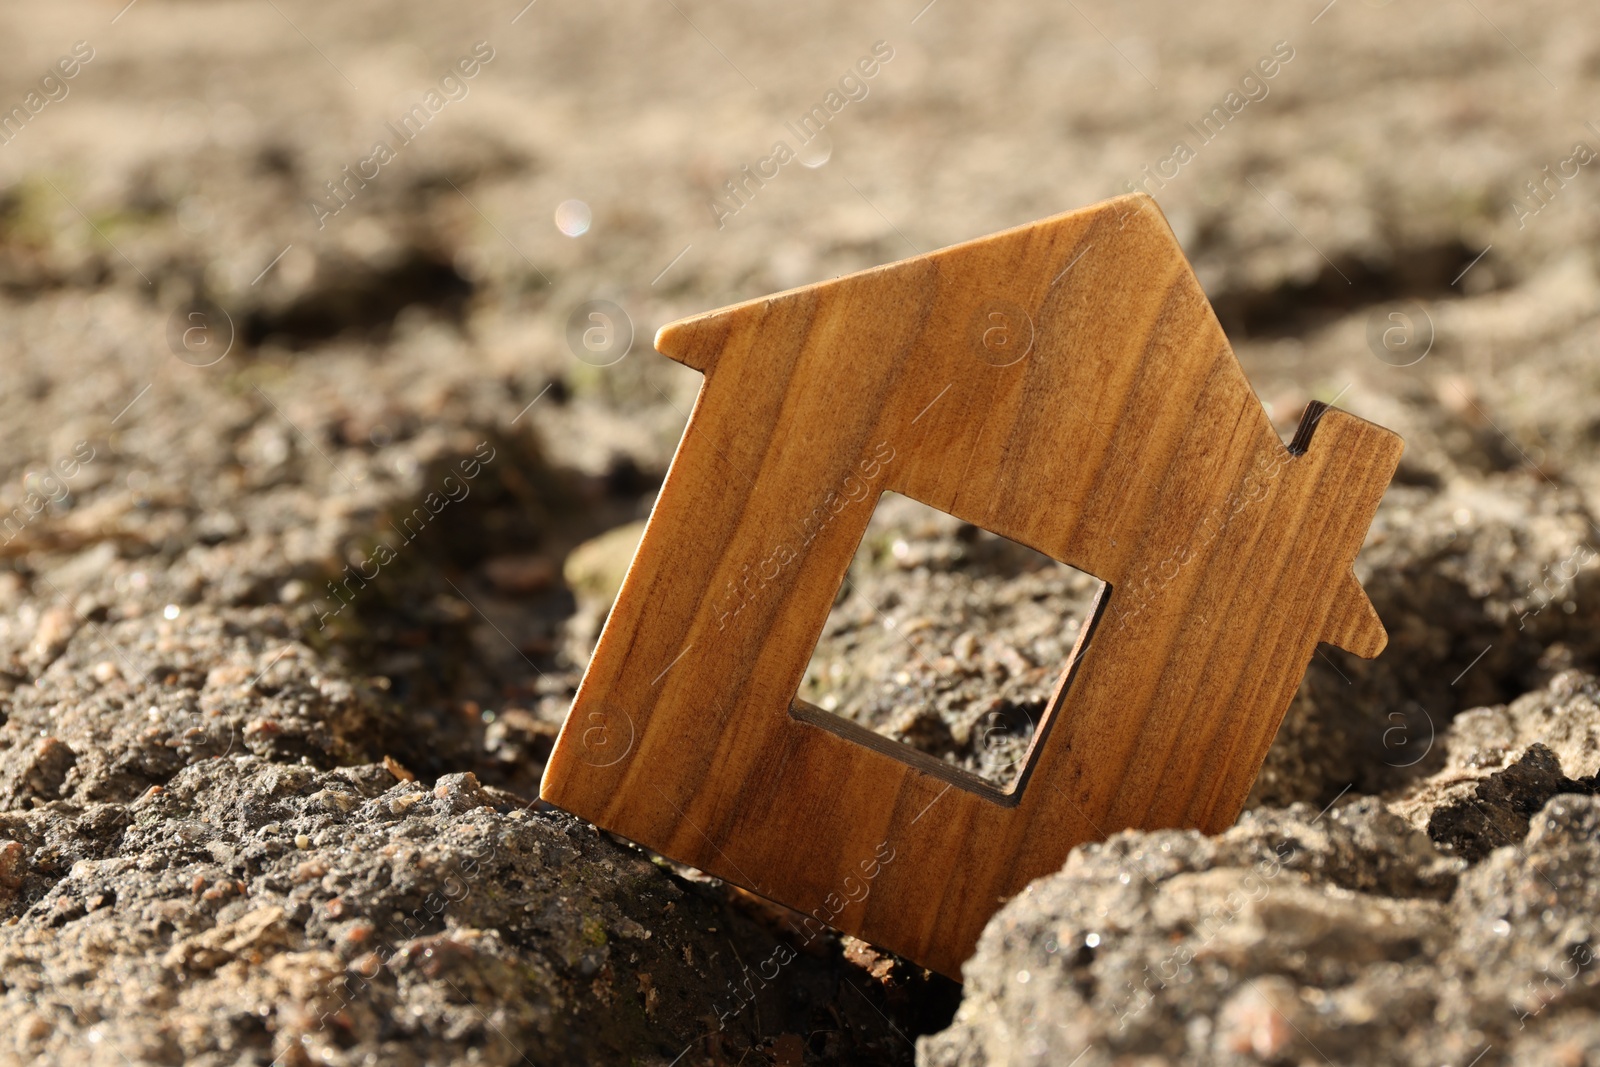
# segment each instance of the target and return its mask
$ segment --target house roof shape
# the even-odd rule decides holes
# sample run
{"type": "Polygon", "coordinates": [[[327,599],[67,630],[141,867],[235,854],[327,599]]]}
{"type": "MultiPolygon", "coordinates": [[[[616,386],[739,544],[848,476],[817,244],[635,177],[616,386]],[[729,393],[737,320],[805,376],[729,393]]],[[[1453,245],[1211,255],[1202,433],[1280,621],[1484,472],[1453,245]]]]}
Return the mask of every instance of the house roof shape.
{"type": "Polygon", "coordinates": [[[660,329],[656,349],[707,376],[639,547],[546,769],[541,796],[599,825],[954,977],[993,911],[1034,878],[1059,868],[1073,846],[1128,828],[1189,827],[1215,833],[1234,822],[1319,640],[1371,658],[1386,636],[1351,567],[1403,448],[1397,435],[1340,410],[1313,405],[1289,447],[1276,435],[1158,206],[1138,193],[888,265],[688,318],[660,329]],[[894,490],[1094,575],[1107,583],[1038,727],[1016,783],[1004,790],[796,700],[799,683],[879,494],[894,490]]]}

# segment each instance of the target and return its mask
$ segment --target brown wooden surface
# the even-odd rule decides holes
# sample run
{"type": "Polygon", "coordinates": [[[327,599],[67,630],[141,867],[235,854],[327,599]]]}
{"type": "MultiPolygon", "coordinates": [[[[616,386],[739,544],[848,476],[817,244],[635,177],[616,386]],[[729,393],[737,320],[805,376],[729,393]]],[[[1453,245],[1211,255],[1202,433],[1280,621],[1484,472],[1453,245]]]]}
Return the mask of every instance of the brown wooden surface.
{"type": "Polygon", "coordinates": [[[544,775],[543,798],[609,829],[954,977],[996,908],[1034,878],[1058,869],[1073,846],[1129,827],[1224,829],[1235,820],[1318,640],[1371,658],[1387,638],[1350,568],[1402,451],[1397,435],[1336,409],[1309,412],[1293,454],[1273,431],[1158,207],[1132,195],[930,254],[676,322],[658,332],[657,349],[707,377],[641,544],[544,775]],[[1075,653],[1009,793],[794,701],[803,673],[880,493],[888,489],[911,497],[1106,580],[1091,639],[1075,653]]]}

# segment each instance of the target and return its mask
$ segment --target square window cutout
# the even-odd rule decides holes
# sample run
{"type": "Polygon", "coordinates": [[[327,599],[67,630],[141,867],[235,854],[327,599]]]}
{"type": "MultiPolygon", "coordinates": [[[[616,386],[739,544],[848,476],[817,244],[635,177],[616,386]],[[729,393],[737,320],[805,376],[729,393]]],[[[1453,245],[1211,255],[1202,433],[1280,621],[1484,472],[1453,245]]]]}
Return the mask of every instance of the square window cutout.
{"type": "Polygon", "coordinates": [[[906,497],[883,493],[837,596],[799,688],[793,715],[998,800],[1015,799],[1030,747],[1083,633],[1106,602],[1100,579],[906,497]]]}

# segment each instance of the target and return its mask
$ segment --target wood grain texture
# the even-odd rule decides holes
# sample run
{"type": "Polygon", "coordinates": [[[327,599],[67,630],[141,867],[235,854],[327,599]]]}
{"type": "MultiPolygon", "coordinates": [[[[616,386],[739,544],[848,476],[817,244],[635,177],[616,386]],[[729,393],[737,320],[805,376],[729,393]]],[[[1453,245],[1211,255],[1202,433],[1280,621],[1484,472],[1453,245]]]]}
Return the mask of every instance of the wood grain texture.
{"type": "Polygon", "coordinates": [[[1319,640],[1371,658],[1387,637],[1350,568],[1403,448],[1397,435],[1338,410],[1313,407],[1291,450],[1275,434],[1160,211],[1147,196],[1129,196],[901,262],[682,320],[659,331],[656,348],[707,376],[640,546],[542,780],[543,798],[609,829],[954,977],[995,909],[1034,878],[1058,869],[1073,846],[1128,828],[1189,827],[1216,833],[1234,822],[1319,640]],[[1008,792],[795,701],[802,675],[881,491],[901,493],[1099,577],[1108,585],[1036,733],[1017,783],[1008,792]]]}

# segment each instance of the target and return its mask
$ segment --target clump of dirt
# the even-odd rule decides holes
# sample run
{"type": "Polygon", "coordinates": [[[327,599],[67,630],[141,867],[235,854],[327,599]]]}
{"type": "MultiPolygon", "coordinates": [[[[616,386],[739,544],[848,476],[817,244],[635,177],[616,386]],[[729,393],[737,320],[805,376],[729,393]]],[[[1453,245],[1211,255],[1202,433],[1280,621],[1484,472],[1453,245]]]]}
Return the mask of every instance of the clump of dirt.
{"type": "Polygon", "coordinates": [[[896,495],[884,495],[841,590],[800,689],[801,698],[829,712],[842,715],[1004,787],[1015,778],[1103,583],[1031,550],[896,495]]]}
{"type": "Polygon", "coordinates": [[[1600,856],[1595,844],[1600,798],[1594,797],[1597,682],[1574,671],[1523,701],[1563,720],[1562,731],[1591,739],[1568,768],[1543,744],[1484,750],[1482,728],[1464,715],[1441,741],[1450,765],[1391,798],[1361,797],[1318,810],[1307,804],[1255,811],[1216,839],[1185,832],[1124,833],[1075,851],[1061,873],[1041,880],[997,914],[965,972],[967,993],[953,1028],[919,1045],[926,1063],[1057,1062],[1108,1064],[1134,1054],[1198,1063],[1292,1062],[1318,1056],[1330,1063],[1370,1062],[1375,1048],[1391,1063],[1467,1062],[1491,1049],[1506,1063],[1565,1062],[1595,1040],[1593,924],[1600,856]]]}
{"type": "Polygon", "coordinates": [[[710,886],[684,881],[637,850],[614,843],[583,824],[456,773],[425,787],[395,762],[351,765],[329,773],[246,754],[195,762],[128,805],[70,806],[0,815],[0,870],[15,928],[0,947],[0,1018],[18,1053],[61,1062],[139,1062],[436,1063],[472,1046],[485,1063],[577,1063],[791,1044],[840,1063],[884,1063],[905,1011],[886,990],[893,982],[856,978],[855,1004],[838,1002],[839,963],[800,954],[710,886]],[[75,836],[57,829],[76,820],[75,836]]]}

